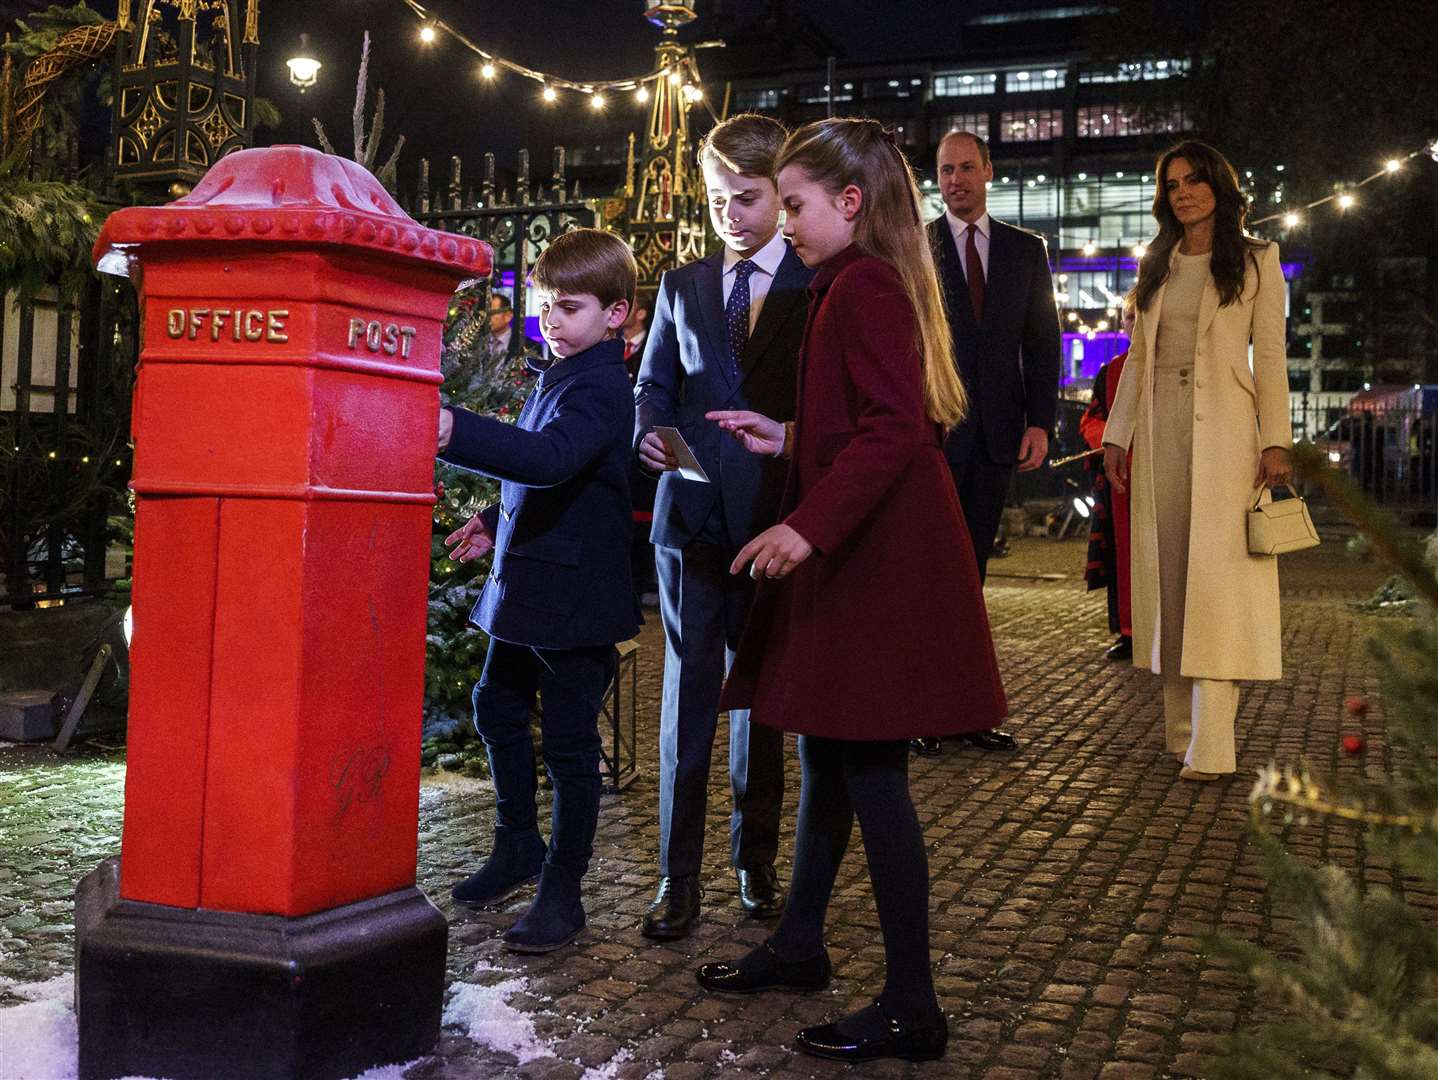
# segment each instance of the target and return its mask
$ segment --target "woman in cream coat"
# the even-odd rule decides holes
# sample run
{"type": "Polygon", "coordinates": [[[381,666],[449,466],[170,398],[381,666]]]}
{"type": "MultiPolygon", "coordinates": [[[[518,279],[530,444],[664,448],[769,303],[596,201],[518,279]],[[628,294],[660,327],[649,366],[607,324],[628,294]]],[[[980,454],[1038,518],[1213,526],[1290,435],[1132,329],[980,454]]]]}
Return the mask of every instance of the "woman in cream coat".
{"type": "Polygon", "coordinates": [[[1248,237],[1241,228],[1247,205],[1231,165],[1212,147],[1189,140],[1161,156],[1153,212],[1161,230],[1141,262],[1136,294],[1139,311],[1127,363],[1104,433],[1106,474],[1118,492],[1128,486],[1128,449],[1132,448],[1132,586],[1134,662],[1162,675],[1167,749],[1182,760],[1182,778],[1209,781],[1236,770],[1234,728],[1239,694],[1236,680],[1281,677],[1280,603],[1276,558],[1249,555],[1245,515],[1261,488],[1289,480],[1288,449],[1291,445],[1285,343],[1285,286],[1276,245],[1248,237]]]}

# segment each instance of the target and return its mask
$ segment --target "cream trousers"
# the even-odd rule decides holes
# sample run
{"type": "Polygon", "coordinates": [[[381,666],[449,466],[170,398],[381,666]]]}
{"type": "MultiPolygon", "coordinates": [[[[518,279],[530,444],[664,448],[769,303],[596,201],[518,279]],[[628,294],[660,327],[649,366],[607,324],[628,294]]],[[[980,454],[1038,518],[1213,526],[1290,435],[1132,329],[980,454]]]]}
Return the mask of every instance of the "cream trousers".
{"type": "Polygon", "coordinates": [[[1169,752],[1183,756],[1184,764],[1198,771],[1219,774],[1232,773],[1236,770],[1235,722],[1239,698],[1239,683],[1232,681],[1171,676],[1165,672],[1162,676],[1166,745],[1169,752]]]}

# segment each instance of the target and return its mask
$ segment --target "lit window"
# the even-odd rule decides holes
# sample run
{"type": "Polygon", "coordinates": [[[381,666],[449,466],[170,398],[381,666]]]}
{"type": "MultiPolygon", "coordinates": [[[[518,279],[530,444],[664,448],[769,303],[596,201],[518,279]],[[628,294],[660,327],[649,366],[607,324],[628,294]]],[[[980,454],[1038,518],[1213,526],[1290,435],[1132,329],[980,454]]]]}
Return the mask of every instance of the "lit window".
{"type": "Polygon", "coordinates": [[[1008,110],[1002,113],[1000,124],[1001,138],[1007,143],[1045,141],[1063,136],[1063,111],[1059,109],[1008,110]]]}
{"type": "Polygon", "coordinates": [[[998,74],[990,72],[951,72],[935,75],[933,89],[934,97],[984,95],[993,93],[997,90],[998,74]]]}
{"type": "Polygon", "coordinates": [[[1019,70],[1006,73],[1005,82],[1005,90],[1010,93],[1030,92],[1060,89],[1064,87],[1066,79],[1066,71],[1058,68],[1049,68],[1042,71],[1019,70]]]}

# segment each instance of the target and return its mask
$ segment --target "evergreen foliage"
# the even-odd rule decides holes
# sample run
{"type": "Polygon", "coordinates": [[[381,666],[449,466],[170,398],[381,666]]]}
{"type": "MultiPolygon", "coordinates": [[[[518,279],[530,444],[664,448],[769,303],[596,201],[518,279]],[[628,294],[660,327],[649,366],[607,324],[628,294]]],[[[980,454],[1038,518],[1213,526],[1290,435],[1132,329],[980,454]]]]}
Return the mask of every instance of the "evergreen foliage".
{"type": "MultiPolygon", "coordinates": [[[[1224,1053],[1207,1063],[1215,1080],[1296,1080],[1315,1077],[1351,1077],[1357,1080],[1431,1080],[1438,1075],[1438,925],[1390,889],[1356,880],[1336,866],[1307,867],[1287,851],[1266,823],[1275,816],[1286,826],[1303,829],[1316,819],[1348,821],[1364,831],[1366,846],[1385,855],[1420,888],[1438,890],[1438,595],[1438,579],[1417,548],[1342,475],[1328,468],[1314,448],[1303,447],[1295,454],[1305,472],[1370,538],[1374,551],[1401,572],[1422,602],[1401,628],[1389,627],[1369,644],[1377,663],[1393,771],[1383,778],[1344,786],[1317,775],[1306,766],[1265,769],[1253,791],[1257,840],[1275,907],[1296,917],[1297,955],[1278,955],[1252,944],[1220,939],[1211,943],[1284,1010],[1275,1020],[1231,1037],[1224,1053]]],[[[1347,708],[1356,716],[1367,712],[1367,701],[1354,698],[1347,708]]]]}
{"type": "MultiPolygon", "coordinates": [[[[471,718],[470,693],[480,674],[488,644],[487,635],[468,624],[468,616],[482,588],[490,566],[489,557],[462,564],[449,559],[443,539],[500,496],[497,480],[440,463],[436,466],[438,500],[435,508],[426,650],[425,718],[427,731],[463,729],[471,718]]],[[[446,378],[441,390],[444,401],[513,423],[535,381],[525,362],[536,354],[531,348],[511,361],[492,361],[488,354],[488,288],[486,282],[470,282],[455,294],[446,328],[441,366],[446,378]]],[[[512,333],[522,334],[517,320],[512,333]]]]}

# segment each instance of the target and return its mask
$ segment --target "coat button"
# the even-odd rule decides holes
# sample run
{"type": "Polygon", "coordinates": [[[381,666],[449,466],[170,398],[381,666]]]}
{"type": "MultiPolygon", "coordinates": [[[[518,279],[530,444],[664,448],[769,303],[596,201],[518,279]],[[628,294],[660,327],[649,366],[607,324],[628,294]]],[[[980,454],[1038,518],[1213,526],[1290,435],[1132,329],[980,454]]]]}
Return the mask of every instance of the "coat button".
{"type": "Polygon", "coordinates": [[[1189,373],[1187,368],[1181,368],[1178,373],[1181,376],[1187,376],[1189,373]]]}
{"type": "Polygon", "coordinates": [[[1180,378],[1179,382],[1182,387],[1188,385],[1188,380],[1185,378],[1180,378]]]}

